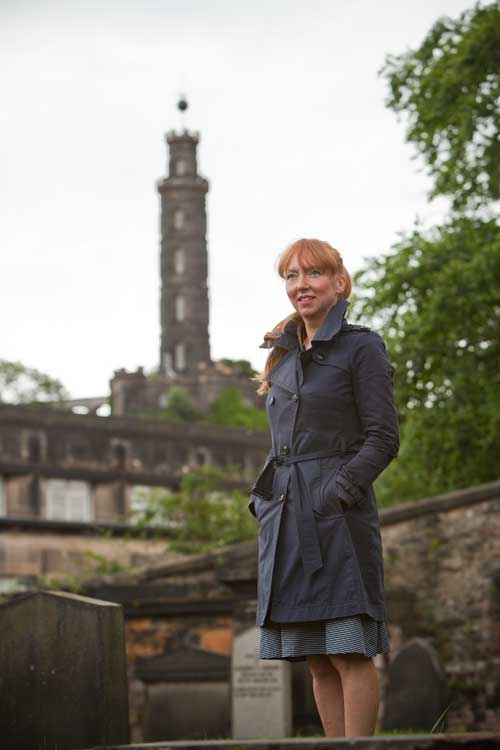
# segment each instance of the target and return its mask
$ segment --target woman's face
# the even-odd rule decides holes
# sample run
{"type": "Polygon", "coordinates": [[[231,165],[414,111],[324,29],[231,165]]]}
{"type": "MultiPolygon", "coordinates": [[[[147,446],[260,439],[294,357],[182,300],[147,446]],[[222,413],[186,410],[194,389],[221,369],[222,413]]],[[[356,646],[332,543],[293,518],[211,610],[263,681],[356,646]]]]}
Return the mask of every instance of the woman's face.
{"type": "Polygon", "coordinates": [[[293,306],[301,315],[305,321],[316,325],[320,324],[330,309],[337,301],[340,293],[344,289],[345,279],[342,273],[332,276],[329,271],[320,269],[316,267],[302,265],[294,255],[287,268],[285,275],[285,281],[287,294],[293,306]]]}

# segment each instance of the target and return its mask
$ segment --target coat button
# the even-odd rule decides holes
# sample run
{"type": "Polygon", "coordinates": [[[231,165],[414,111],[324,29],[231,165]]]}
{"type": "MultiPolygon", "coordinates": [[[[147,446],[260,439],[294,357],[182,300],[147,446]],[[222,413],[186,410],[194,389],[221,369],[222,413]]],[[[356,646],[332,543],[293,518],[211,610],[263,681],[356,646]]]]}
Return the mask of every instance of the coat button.
{"type": "Polygon", "coordinates": [[[321,352],[317,352],[319,353],[316,353],[315,358],[316,360],[321,361],[325,359],[325,354],[321,352]]]}
{"type": "Polygon", "coordinates": [[[274,403],[275,399],[274,395],[270,395],[267,400],[267,402],[270,406],[271,405],[274,403]]]}
{"type": "Polygon", "coordinates": [[[284,455],[288,454],[289,450],[288,446],[285,444],[284,444],[281,449],[281,454],[285,454],[284,455]]]}
{"type": "Polygon", "coordinates": [[[298,395],[294,393],[291,398],[293,399],[291,400],[297,401],[299,397],[298,395]]]}
{"type": "Polygon", "coordinates": [[[285,494],[283,493],[281,494],[280,495],[278,499],[280,500],[278,501],[284,501],[285,497],[285,494]]]}

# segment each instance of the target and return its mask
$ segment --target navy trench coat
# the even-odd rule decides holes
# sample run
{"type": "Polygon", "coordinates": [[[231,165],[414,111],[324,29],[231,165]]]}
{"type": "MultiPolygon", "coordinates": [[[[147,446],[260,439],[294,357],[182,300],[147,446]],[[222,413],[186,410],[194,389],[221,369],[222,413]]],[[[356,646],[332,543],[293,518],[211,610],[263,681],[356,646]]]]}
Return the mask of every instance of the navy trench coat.
{"type": "Polygon", "coordinates": [[[349,302],[341,298],[330,310],[312,341],[312,359],[304,379],[295,320],[289,321],[280,337],[271,343],[265,340],[261,347],[277,346],[288,351],[269,373],[270,390],[267,395],[266,406],[271,432],[272,448],[250,492],[249,509],[257,518],[259,544],[257,625],[264,625],[268,618],[276,622],[296,622],[315,621],[364,613],[380,621],[385,620],[383,553],[376,498],[372,483],[399,452],[399,428],[393,388],[393,368],[381,335],[366,327],[349,324],[344,318],[349,302]]]}

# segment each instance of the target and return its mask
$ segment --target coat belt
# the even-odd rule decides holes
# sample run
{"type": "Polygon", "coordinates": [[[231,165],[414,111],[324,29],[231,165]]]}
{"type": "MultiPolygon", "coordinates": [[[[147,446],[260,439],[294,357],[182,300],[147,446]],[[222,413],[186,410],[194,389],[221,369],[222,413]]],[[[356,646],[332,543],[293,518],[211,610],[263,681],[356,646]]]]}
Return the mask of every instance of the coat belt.
{"type": "Polygon", "coordinates": [[[323,567],[323,563],[319,538],[312,506],[312,499],[310,489],[298,464],[305,461],[338,455],[346,455],[358,453],[356,451],[329,449],[296,455],[284,454],[276,455],[271,458],[275,465],[285,465],[291,467],[290,478],[290,484],[293,495],[297,500],[296,517],[297,531],[301,556],[305,573],[310,575],[323,567]]]}

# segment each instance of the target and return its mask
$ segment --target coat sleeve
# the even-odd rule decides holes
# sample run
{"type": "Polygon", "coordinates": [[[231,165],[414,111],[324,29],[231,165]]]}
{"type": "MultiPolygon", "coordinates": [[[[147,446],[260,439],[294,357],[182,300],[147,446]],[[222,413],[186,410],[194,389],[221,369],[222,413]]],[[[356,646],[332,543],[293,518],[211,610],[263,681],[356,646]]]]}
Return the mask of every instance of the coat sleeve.
{"type": "Polygon", "coordinates": [[[364,438],[364,443],[356,455],[338,470],[335,481],[337,496],[349,506],[362,501],[366,496],[368,489],[377,477],[398,454],[400,445],[399,426],[394,394],[393,380],[394,368],[389,359],[384,341],[381,336],[374,331],[370,331],[356,339],[351,356],[352,384],[355,402],[364,438]]]}

